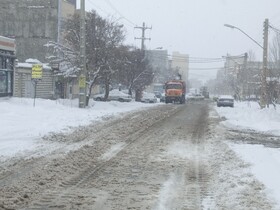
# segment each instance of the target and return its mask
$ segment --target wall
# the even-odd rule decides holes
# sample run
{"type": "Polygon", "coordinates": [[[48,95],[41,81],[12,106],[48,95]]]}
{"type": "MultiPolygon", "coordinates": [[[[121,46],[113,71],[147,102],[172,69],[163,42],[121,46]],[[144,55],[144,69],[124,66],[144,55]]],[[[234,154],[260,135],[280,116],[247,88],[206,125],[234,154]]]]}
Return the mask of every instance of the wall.
{"type": "Polygon", "coordinates": [[[42,46],[50,40],[57,41],[58,21],[58,1],[56,0],[1,0],[0,15],[0,19],[5,21],[0,21],[0,35],[2,35],[15,38],[17,47],[16,50],[16,55],[20,62],[22,62],[29,58],[35,58],[42,61],[45,61],[45,48],[42,46]]]}
{"type": "Polygon", "coordinates": [[[168,80],[169,76],[168,65],[168,54],[167,50],[148,50],[147,52],[146,50],[146,55],[149,60],[151,66],[152,66],[155,73],[154,78],[154,83],[164,83],[168,80]]]}
{"type": "Polygon", "coordinates": [[[173,52],[172,57],[172,67],[173,71],[177,71],[182,75],[182,79],[186,81],[188,80],[189,68],[189,56],[186,54],[182,54],[178,52],[173,52]]]}
{"type": "MultiPolygon", "coordinates": [[[[22,97],[33,98],[34,96],[34,86],[31,80],[31,68],[24,68],[20,67],[15,69],[14,80],[14,96],[17,97],[22,97]]],[[[37,83],[37,87],[36,96],[37,98],[52,99],[53,97],[53,90],[54,78],[51,70],[49,69],[43,69],[42,80],[37,83]]]]}

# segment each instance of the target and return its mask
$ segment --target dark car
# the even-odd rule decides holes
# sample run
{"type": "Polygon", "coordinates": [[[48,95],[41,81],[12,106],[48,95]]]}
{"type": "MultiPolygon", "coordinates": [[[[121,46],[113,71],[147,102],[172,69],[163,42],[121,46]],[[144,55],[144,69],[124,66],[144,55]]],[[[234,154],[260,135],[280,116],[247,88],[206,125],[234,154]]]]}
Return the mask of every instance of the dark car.
{"type": "Polygon", "coordinates": [[[234,99],[233,97],[228,95],[223,95],[225,96],[220,96],[217,101],[217,106],[219,107],[223,106],[224,107],[234,107],[234,99]]]}

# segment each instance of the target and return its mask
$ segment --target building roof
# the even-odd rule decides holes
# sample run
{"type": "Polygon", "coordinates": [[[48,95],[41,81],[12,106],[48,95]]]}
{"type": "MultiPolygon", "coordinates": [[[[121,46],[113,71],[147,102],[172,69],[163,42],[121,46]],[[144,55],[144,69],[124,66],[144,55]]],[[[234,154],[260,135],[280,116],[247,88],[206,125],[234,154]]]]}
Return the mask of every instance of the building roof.
{"type": "Polygon", "coordinates": [[[27,68],[31,69],[34,63],[35,64],[41,64],[43,65],[43,69],[46,70],[51,70],[51,66],[50,68],[49,64],[45,63],[41,63],[39,60],[30,58],[28,59],[23,63],[19,63],[15,66],[18,68],[27,68]]]}

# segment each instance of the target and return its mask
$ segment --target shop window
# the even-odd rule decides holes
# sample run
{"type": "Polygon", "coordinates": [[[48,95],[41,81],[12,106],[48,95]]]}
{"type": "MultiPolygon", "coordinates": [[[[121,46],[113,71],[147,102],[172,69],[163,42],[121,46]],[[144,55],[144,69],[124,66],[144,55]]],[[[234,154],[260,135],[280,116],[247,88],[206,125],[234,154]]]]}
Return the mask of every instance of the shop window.
{"type": "Polygon", "coordinates": [[[7,72],[7,76],[8,88],[7,86],[8,90],[8,93],[12,93],[12,72],[7,72]]]}
{"type": "Polygon", "coordinates": [[[6,69],[12,70],[13,68],[13,59],[11,58],[7,58],[6,61],[6,69]]]}
{"type": "Polygon", "coordinates": [[[7,83],[6,72],[2,71],[0,71],[0,93],[6,93],[7,91],[7,83]]]}

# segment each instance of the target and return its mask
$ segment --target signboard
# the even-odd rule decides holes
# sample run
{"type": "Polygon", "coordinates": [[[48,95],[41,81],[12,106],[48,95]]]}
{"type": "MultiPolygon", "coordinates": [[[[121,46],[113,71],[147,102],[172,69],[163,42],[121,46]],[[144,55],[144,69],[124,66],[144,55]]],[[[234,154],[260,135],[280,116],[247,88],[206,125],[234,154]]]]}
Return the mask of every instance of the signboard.
{"type": "Polygon", "coordinates": [[[85,88],[86,86],[86,77],[83,75],[82,74],[79,78],[79,87],[81,88],[85,88]]]}
{"type": "Polygon", "coordinates": [[[16,40],[12,39],[6,37],[0,36],[0,48],[1,50],[5,50],[14,52],[15,50],[16,44],[15,46],[15,41],[16,40]]]}
{"type": "Polygon", "coordinates": [[[42,64],[33,64],[32,67],[32,74],[31,78],[34,79],[41,79],[42,77],[42,71],[43,67],[42,64]]]}

